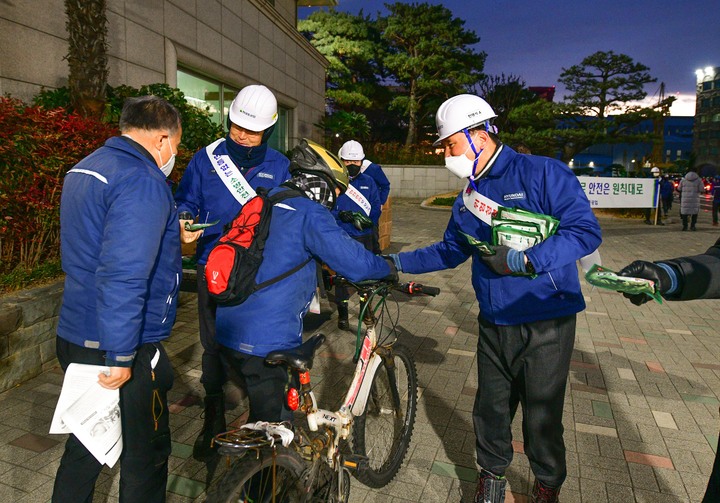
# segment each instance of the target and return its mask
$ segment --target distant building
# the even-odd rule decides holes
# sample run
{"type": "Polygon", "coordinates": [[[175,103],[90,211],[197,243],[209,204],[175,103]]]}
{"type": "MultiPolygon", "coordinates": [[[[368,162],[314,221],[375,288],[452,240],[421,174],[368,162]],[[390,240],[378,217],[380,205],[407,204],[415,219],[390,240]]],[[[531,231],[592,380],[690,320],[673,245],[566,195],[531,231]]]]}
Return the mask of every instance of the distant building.
{"type": "MultiPolygon", "coordinates": [[[[210,109],[214,120],[223,125],[230,103],[240,88],[253,83],[264,84],[276,94],[279,106],[279,117],[271,145],[281,151],[289,150],[302,137],[320,139],[323,133],[316,125],[325,114],[325,74],[328,62],[297,30],[297,5],[336,6],[338,0],[256,0],[230,1],[208,0],[107,1],[109,76],[109,85],[127,84],[134,87],[154,83],[165,83],[181,89],[192,104],[210,109]]],[[[67,85],[68,65],[64,57],[68,52],[64,0],[46,0],[42,2],[2,2],[0,21],[2,28],[0,60],[0,95],[7,94],[28,101],[43,88],[52,89],[67,85]]]]}
{"type": "Polygon", "coordinates": [[[695,164],[701,175],[714,175],[720,173],[720,154],[719,150],[720,144],[720,67],[710,67],[697,71],[696,104],[694,142],[696,159],[695,164]]]}
{"type": "MultiPolygon", "coordinates": [[[[622,165],[628,173],[643,174],[650,169],[651,165],[647,164],[652,152],[653,143],[649,142],[636,143],[596,144],[577,154],[569,163],[570,167],[576,170],[588,171],[592,169],[594,173],[605,175],[611,175],[611,164],[622,165]]],[[[663,119],[662,154],[661,165],[669,165],[681,160],[688,161],[693,150],[693,126],[695,121],[694,117],[669,116],[663,119]]],[[[649,119],[638,124],[632,131],[638,133],[648,133],[653,131],[653,121],[649,119]]]]}

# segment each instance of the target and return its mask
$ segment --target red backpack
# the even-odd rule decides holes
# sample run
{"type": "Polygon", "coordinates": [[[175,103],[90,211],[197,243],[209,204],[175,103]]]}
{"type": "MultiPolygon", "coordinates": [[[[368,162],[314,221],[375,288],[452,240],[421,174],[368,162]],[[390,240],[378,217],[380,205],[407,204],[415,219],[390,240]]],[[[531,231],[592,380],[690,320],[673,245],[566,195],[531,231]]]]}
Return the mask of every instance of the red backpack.
{"type": "Polygon", "coordinates": [[[269,196],[267,189],[260,187],[257,191],[257,195],[248,201],[225,228],[225,232],[210,252],[205,269],[206,281],[210,297],[219,305],[230,306],[241,304],[254,292],[278,282],[303,268],[312,258],[278,276],[259,284],[254,281],[262,261],[265,244],[269,231],[273,205],[287,198],[301,196],[300,192],[290,189],[281,191],[269,196]]]}

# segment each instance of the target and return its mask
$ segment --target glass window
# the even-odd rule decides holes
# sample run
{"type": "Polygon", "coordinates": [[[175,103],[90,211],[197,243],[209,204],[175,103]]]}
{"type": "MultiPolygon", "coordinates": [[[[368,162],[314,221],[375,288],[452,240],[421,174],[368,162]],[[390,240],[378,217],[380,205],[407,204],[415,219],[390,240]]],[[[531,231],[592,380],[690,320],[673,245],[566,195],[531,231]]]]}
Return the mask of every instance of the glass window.
{"type": "Polygon", "coordinates": [[[196,75],[183,70],[178,69],[177,74],[177,86],[184,93],[186,98],[189,103],[200,108],[208,110],[213,121],[224,127],[230,104],[239,90],[217,81],[196,75]]]}
{"type": "MultiPolygon", "coordinates": [[[[185,95],[189,103],[200,108],[206,109],[210,112],[212,120],[221,125],[227,130],[226,121],[229,112],[229,108],[239,89],[217,81],[178,68],[177,77],[178,87],[185,95]]],[[[291,118],[291,110],[278,105],[278,119],[274,132],[269,141],[269,146],[284,154],[290,149],[289,142],[291,118]]]]}
{"type": "Polygon", "coordinates": [[[284,154],[290,149],[289,142],[290,121],[291,117],[291,110],[280,106],[278,106],[278,117],[273,134],[268,141],[270,147],[284,154]]]}
{"type": "Polygon", "coordinates": [[[178,70],[177,75],[177,83],[178,87],[184,94],[188,102],[197,107],[208,111],[214,121],[219,123],[221,119],[221,110],[219,94],[221,84],[178,70]]]}
{"type": "Polygon", "coordinates": [[[702,83],[702,90],[708,90],[712,89],[712,81],[706,81],[702,83]]]}

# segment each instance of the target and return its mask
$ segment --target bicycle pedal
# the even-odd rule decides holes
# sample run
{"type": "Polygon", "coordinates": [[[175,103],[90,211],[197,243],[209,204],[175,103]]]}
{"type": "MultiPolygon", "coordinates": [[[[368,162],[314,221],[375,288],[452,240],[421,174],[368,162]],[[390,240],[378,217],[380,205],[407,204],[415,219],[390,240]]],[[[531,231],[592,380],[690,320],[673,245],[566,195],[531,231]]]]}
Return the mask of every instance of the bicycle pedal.
{"type": "Polygon", "coordinates": [[[356,454],[348,454],[343,456],[343,467],[351,471],[356,471],[365,469],[368,465],[369,457],[356,454]]]}

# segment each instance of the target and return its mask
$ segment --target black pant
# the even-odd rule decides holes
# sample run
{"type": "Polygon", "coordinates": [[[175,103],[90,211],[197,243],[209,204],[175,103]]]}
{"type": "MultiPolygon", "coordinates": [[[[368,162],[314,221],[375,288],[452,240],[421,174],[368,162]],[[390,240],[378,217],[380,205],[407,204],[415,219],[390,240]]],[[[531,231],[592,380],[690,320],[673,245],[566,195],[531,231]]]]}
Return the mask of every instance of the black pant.
{"type": "MultiPolygon", "coordinates": [[[[166,489],[168,474],[168,459],[171,449],[167,392],[173,385],[173,368],[161,343],[149,343],[140,347],[133,362],[132,377],[120,389],[120,402],[123,444],[121,459],[119,502],[124,503],[164,503],[166,499],[166,489]],[[157,350],[161,351],[160,357],[154,371],[154,381],[151,372],[151,361],[157,350]]],[[[74,435],[69,435],[55,480],[52,503],[92,503],[95,483],[103,467],[74,435]]],[[[57,357],[64,371],[72,363],[104,365],[104,351],[82,347],[58,337],[56,343],[57,357]]]]}
{"type": "Polygon", "coordinates": [[[564,397],[575,335],[576,315],[519,325],[503,326],[490,323],[479,316],[478,364],[478,389],[473,411],[478,465],[497,475],[503,475],[513,459],[511,423],[520,402],[523,409],[523,425],[524,449],[536,478],[549,487],[560,487],[566,478],[566,464],[562,422],[564,397]]]}
{"type": "Polygon", "coordinates": [[[698,215],[696,214],[691,215],[681,214],[683,229],[687,229],[688,223],[688,216],[692,217],[691,218],[691,225],[690,223],[691,228],[695,228],[696,226],[698,215]]]}
{"type": "Polygon", "coordinates": [[[718,213],[720,206],[720,201],[713,201],[712,212],[713,223],[715,224],[718,223],[718,213]]]}
{"type": "MultiPolygon", "coordinates": [[[[360,243],[364,246],[366,250],[373,251],[375,245],[374,242],[374,237],[372,233],[368,233],[368,234],[356,236],[352,236],[352,238],[360,243]]],[[[335,301],[339,304],[340,302],[347,301],[350,297],[350,291],[348,287],[343,285],[338,285],[335,289],[335,301]]]]}
{"type": "Polygon", "coordinates": [[[672,195],[668,196],[663,196],[662,199],[662,205],[664,214],[666,217],[669,211],[670,211],[672,207],[673,197],[672,195]]]}
{"type": "MultiPolygon", "coordinates": [[[[286,398],[287,387],[291,380],[288,374],[288,368],[284,365],[269,365],[265,363],[264,358],[235,351],[220,345],[220,351],[230,368],[242,378],[245,384],[249,402],[249,413],[248,422],[265,421],[275,422],[286,421],[292,422],[293,412],[288,408],[286,398]]],[[[292,382],[296,381],[293,376],[292,382]]]]}
{"type": "Polygon", "coordinates": [[[205,265],[198,264],[197,269],[197,286],[199,333],[200,339],[203,349],[201,368],[202,368],[201,382],[204,387],[206,395],[214,395],[223,393],[223,386],[227,378],[227,374],[221,360],[219,347],[216,341],[216,313],[217,305],[209,296],[205,274],[205,265]]]}

